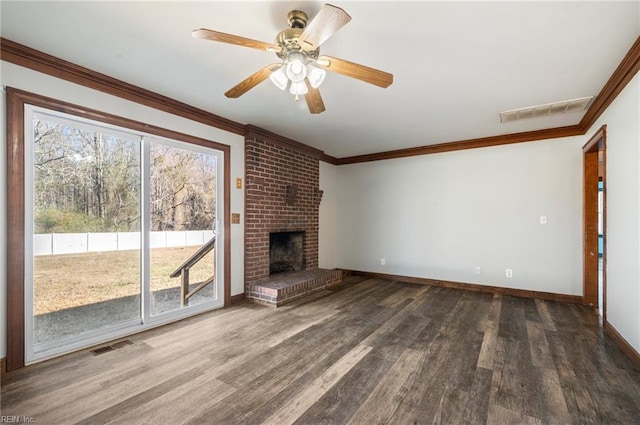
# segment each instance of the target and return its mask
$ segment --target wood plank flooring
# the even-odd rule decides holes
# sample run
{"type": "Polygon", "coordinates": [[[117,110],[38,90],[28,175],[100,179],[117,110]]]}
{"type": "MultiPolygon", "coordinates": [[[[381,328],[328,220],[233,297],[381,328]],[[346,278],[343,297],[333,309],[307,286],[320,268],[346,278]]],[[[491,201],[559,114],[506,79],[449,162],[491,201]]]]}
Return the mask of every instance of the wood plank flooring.
{"type": "Polygon", "coordinates": [[[640,371],[601,330],[594,312],[581,306],[349,276],[343,285],[277,309],[248,303],[210,313],[130,337],[133,344],[94,357],[87,350],[12,372],[2,376],[1,414],[32,418],[38,424],[510,424],[640,424],[640,371]]]}

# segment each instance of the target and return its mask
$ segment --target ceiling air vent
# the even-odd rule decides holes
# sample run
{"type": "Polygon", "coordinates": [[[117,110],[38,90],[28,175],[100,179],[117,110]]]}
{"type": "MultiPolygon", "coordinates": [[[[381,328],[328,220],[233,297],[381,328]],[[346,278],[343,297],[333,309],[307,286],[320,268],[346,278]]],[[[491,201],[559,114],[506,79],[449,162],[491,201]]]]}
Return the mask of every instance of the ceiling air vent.
{"type": "Polygon", "coordinates": [[[559,114],[573,112],[578,112],[586,110],[589,106],[594,98],[593,96],[579,98],[546,104],[505,111],[500,113],[501,123],[505,123],[530,118],[540,117],[559,114]]]}

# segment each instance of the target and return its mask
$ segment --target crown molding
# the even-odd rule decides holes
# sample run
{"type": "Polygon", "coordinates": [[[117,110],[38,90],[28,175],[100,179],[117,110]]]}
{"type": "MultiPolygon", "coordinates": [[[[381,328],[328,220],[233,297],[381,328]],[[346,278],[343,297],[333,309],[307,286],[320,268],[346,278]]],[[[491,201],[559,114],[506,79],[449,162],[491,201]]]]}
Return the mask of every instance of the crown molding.
{"type": "Polygon", "coordinates": [[[306,153],[315,158],[319,159],[326,155],[320,150],[297,141],[280,135],[259,127],[251,125],[245,125],[245,138],[252,138],[266,140],[276,143],[282,146],[306,153]]]}
{"type": "Polygon", "coordinates": [[[323,154],[320,158],[321,161],[334,165],[339,165],[339,159],[329,155],[323,153],[323,154]]]}
{"type": "Polygon", "coordinates": [[[0,37],[0,58],[5,61],[126,99],[137,103],[225,130],[235,134],[247,136],[248,132],[259,137],[264,137],[310,154],[325,162],[335,165],[341,165],[456,151],[573,136],[584,135],[593,125],[606,109],[640,70],[640,37],[638,37],[627,54],[577,125],[443,143],[341,158],[336,158],[302,143],[252,125],[245,125],[105,75],[6,39],[0,37]]]}
{"type": "Polygon", "coordinates": [[[601,91],[596,97],[580,122],[580,127],[585,134],[594,124],[597,120],[640,70],[640,37],[638,37],[619,65],[601,91]]]}
{"type": "Polygon", "coordinates": [[[245,125],[142,88],[108,76],[12,41],[4,38],[0,38],[0,59],[23,67],[122,98],[127,100],[212,126],[232,133],[244,136],[250,135],[267,138],[271,140],[295,149],[300,150],[331,164],[337,164],[337,159],[321,151],[294,140],[252,125],[245,125]]]}
{"type": "Polygon", "coordinates": [[[414,156],[448,152],[471,149],[542,140],[580,135],[585,134],[578,125],[571,126],[517,133],[444,143],[390,151],[373,154],[362,155],[342,158],[338,158],[338,165],[358,163],[414,156]]]}
{"type": "Polygon", "coordinates": [[[97,72],[20,44],[4,38],[0,38],[0,59],[5,61],[109,94],[137,103],[212,126],[239,135],[244,135],[244,125],[220,116],[189,105],[159,94],[97,72]]]}
{"type": "Polygon", "coordinates": [[[458,141],[383,152],[372,154],[340,158],[336,161],[341,165],[430,154],[486,147],[564,137],[585,135],[597,120],[640,70],[640,37],[638,37],[613,74],[600,92],[596,97],[578,125],[495,136],[483,138],[458,141]]]}

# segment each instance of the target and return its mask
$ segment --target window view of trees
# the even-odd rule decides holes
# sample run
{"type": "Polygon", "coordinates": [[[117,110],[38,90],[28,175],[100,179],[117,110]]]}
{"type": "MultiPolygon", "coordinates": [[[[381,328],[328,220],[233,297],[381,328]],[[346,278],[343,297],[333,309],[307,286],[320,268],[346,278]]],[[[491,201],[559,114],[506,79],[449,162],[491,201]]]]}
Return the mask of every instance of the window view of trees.
{"type": "Polygon", "coordinates": [[[216,265],[218,251],[214,249],[189,271],[191,290],[207,282],[185,305],[182,298],[180,278],[171,278],[173,271],[212,237],[216,220],[217,152],[188,144],[110,127],[104,124],[34,111],[32,117],[32,168],[28,162],[26,169],[33,177],[33,287],[32,309],[34,346],[42,346],[64,338],[76,337],[130,322],[138,322],[144,313],[141,309],[142,303],[149,303],[151,316],[167,313],[218,300],[216,265]],[[153,232],[142,245],[141,231],[144,227],[153,232]],[[143,277],[142,270],[146,267],[148,274],[143,277]]]}
{"type": "MultiPolygon", "coordinates": [[[[34,233],[100,232],[123,232],[140,230],[140,139],[127,139],[116,135],[77,128],[34,118],[34,233]]],[[[173,148],[169,146],[153,143],[150,151],[151,193],[151,230],[211,230],[215,219],[215,187],[216,165],[214,156],[173,148]]]]}
{"type": "Polygon", "coordinates": [[[42,120],[34,120],[34,233],[45,233],[139,231],[140,227],[139,207],[140,189],[140,141],[123,139],[115,136],[66,126],[42,120]]]}
{"type": "Polygon", "coordinates": [[[192,230],[211,230],[214,224],[216,211],[215,185],[216,167],[215,156],[203,154],[153,143],[150,151],[151,161],[150,171],[151,225],[151,231],[192,230]]]}

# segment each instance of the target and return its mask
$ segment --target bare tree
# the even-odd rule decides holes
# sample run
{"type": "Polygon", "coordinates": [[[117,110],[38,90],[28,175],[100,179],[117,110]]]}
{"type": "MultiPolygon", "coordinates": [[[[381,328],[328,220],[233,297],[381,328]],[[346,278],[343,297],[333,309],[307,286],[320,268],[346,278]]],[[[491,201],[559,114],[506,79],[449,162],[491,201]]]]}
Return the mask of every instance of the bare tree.
{"type": "MultiPolygon", "coordinates": [[[[136,138],[129,139],[109,133],[68,126],[43,120],[34,120],[34,168],[36,231],[135,231],[140,229],[140,140],[136,138]]],[[[152,230],[195,230],[210,229],[215,221],[216,209],[216,160],[213,156],[151,142],[150,185],[152,230]]]]}

